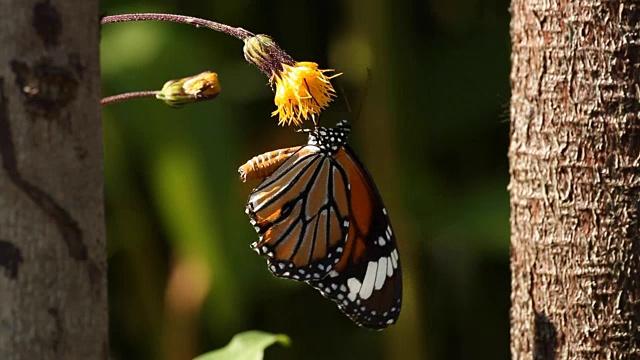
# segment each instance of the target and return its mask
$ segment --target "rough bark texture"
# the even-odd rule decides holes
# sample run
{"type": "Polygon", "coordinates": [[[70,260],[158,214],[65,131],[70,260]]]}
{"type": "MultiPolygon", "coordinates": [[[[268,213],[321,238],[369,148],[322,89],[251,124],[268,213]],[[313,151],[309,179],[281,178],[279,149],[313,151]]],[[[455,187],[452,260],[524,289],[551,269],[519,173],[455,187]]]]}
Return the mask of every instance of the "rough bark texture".
{"type": "Polygon", "coordinates": [[[103,211],[102,145],[99,100],[100,92],[98,46],[99,33],[98,2],[90,0],[0,0],[0,186],[0,359],[108,359],[108,326],[106,288],[106,262],[103,211]]]}
{"type": "Polygon", "coordinates": [[[638,216],[640,195],[640,32],[640,9],[635,1],[564,1],[512,0],[512,61],[511,142],[509,153],[511,172],[511,260],[512,280],[511,347],[512,359],[640,359],[640,245],[638,216]]]}

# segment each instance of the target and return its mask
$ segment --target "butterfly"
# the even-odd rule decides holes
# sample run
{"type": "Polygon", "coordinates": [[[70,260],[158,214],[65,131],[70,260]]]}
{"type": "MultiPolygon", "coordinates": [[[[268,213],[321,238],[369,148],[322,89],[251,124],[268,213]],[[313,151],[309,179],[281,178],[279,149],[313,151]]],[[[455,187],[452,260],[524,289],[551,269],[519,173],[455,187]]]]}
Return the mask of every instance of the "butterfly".
{"type": "Polygon", "coordinates": [[[346,121],[341,121],[333,128],[318,127],[302,131],[309,132],[307,145],[276,150],[254,157],[238,169],[242,182],[254,179],[264,179],[250,194],[245,210],[260,238],[250,246],[267,260],[268,268],[276,276],[305,282],[320,291],[323,296],[334,301],[342,312],[357,324],[370,329],[382,329],[396,322],[400,313],[402,300],[402,279],[400,261],[394,233],[385,207],[369,172],[346,142],[351,125],[346,121]]]}

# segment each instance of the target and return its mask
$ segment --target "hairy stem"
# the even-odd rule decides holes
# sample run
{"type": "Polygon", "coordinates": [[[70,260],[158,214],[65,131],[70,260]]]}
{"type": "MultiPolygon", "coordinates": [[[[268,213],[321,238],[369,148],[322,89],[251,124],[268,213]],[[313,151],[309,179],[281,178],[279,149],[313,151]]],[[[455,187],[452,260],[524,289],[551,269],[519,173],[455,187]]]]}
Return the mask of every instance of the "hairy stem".
{"type": "Polygon", "coordinates": [[[136,98],[155,98],[158,91],[140,91],[136,92],[132,92],[120,94],[103,98],[101,101],[101,105],[105,105],[136,98]]]}
{"type": "Polygon", "coordinates": [[[232,27],[227,25],[211,21],[194,17],[171,14],[149,13],[141,13],[137,14],[124,14],[120,15],[106,16],[101,20],[101,24],[105,24],[135,21],[166,21],[193,25],[197,27],[203,27],[228,34],[242,40],[254,36],[254,34],[244,29],[236,27],[232,27]]]}

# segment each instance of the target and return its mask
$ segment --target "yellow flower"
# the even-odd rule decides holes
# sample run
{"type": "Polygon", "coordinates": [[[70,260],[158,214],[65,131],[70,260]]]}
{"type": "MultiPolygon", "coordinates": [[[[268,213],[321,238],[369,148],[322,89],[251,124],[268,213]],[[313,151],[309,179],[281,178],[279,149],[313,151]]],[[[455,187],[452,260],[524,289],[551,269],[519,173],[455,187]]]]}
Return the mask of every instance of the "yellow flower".
{"type": "Polygon", "coordinates": [[[320,70],[315,62],[296,62],[285,52],[267,35],[255,35],[244,39],[245,44],[243,50],[246,60],[255,65],[267,75],[272,86],[275,85],[275,95],[274,102],[278,108],[273,112],[272,116],[279,115],[279,125],[288,125],[292,124],[299,125],[305,120],[311,118],[315,121],[315,116],[323,110],[336,95],[330,79],[342,74],[327,76],[323,73],[334,70],[320,70]]]}
{"type": "Polygon", "coordinates": [[[291,66],[283,63],[281,72],[274,72],[270,80],[271,84],[275,84],[275,96],[274,101],[278,109],[272,112],[272,116],[279,115],[279,125],[288,125],[292,124],[299,125],[305,120],[312,118],[323,110],[336,95],[330,80],[342,74],[336,74],[331,76],[327,76],[323,73],[334,70],[329,69],[325,70],[319,69],[317,64],[313,62],[298,62],[291,66]]]}

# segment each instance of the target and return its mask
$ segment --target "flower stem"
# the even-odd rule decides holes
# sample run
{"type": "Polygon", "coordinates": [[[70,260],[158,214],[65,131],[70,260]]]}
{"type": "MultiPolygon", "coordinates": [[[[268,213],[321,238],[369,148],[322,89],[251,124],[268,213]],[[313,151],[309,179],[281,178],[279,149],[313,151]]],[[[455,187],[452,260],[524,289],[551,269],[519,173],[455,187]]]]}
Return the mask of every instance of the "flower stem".
{"type": "Polygon", "coordinates": [[[156,98],[157,91],[140,91],[138,92],[132,92],[120,94],[103,98],[101,101],[101,105],[105,105],[126,100],[138,98],[156,98]]]}
{"type": "Polygon", "coordinates": [[[223,24],[207,20],[194,17],[172,14],[150,13],[140,13],[136,14],[127,14],[108,16],[102,17],[101,24],[105,24],[135,21],[166,21],[193,25],[197,27],[205,27],[217,31],[222,32],[235,37],[241,40],[254,36],[254,34],[244,29],[237,27],[233,27],[223,24]]]}

